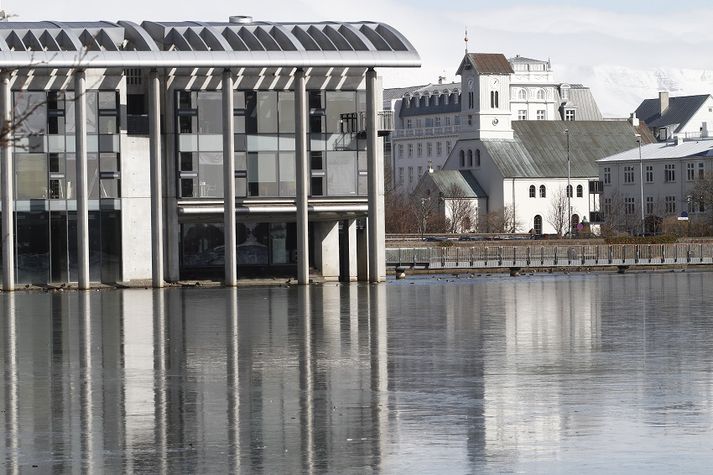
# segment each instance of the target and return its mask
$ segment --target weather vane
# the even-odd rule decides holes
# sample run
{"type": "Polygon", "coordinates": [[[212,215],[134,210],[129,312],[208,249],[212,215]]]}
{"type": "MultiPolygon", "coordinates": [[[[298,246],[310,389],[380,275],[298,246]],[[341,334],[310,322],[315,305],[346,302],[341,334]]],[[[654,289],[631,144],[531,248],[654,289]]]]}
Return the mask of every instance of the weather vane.
{"type": "Polygon", "coordinates": [[[468,35],[468,31],[466,26],[465,31],[465,35],[464,39],[465,45],[465,52],[467,55],[468,51],[468,40],[469,42],[468,35]]]}

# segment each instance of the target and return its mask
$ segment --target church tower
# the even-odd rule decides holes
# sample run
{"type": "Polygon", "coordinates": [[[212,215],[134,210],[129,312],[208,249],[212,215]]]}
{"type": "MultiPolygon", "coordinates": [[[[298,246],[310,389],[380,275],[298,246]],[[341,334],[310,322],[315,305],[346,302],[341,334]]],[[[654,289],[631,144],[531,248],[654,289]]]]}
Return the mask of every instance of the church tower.
{"type": "Polygon", "coordinates": [[[461,76],[462,97],[461,104],[461,139],[513,139],[513,131],[511,125],[510,94],[510,82],[511,76],[514,72],[510,64],[503,54],[466,53],[464,58],[456,74],[461,76]]]}

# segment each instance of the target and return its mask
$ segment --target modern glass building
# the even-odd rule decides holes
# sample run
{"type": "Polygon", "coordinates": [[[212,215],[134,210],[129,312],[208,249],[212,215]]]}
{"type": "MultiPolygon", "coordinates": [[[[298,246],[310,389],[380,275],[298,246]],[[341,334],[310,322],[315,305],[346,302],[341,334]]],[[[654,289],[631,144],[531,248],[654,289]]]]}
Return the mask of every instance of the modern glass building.
{"type": "Polygon", "coordinates": [[[330,279],[379,281],[384,279],[382,137],[390,128],[390,115],[377,109],[382,93],[375,67],[418,67],[419,55],[399,32],[384,24],[367,22],[296,24],[257,22],[247,17],[231,17],[227,23],[173,22],[0,23],[0,103],[2,115],[2,181],[3,287],[8,290],[20,285],[77,282],[81,289],[95,282],[111,283],[152,278],[154,286],[183,279],[218,278],[233,286],[239,276],[296,276],[300,283],[308,283],[311,274],[330,279]]]}

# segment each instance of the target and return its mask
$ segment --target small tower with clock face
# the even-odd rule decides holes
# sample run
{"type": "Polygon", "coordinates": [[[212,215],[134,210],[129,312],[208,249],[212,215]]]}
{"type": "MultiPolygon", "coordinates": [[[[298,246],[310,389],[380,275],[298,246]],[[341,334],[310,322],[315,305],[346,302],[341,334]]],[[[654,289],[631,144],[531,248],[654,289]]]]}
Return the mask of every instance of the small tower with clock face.
{"type": "Polygon", "coordinates": [[[511,126],[510,95],[510,77],[514,72],[503,54],[492,54],[472,53],[466,54],[457,72],[461,77],[463,95],[461,103],[461,136],[465,139],[513,139],[513,132],[511,126]]]}

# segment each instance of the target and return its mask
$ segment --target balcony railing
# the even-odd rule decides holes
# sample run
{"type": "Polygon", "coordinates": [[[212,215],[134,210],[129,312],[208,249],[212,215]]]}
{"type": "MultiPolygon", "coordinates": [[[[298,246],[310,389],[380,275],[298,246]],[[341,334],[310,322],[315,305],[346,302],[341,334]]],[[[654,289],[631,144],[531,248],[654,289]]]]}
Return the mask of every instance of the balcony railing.
{"type": "Polygon", "coordinates": [[[460,133],[461,129],[461,125],[451,125],[449,126],[445,126],[409,129],[396,129],[393,134],[394,138],[423,137],[454,135],[460,133]]]}

